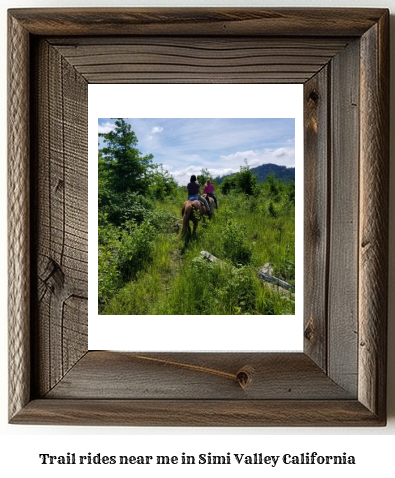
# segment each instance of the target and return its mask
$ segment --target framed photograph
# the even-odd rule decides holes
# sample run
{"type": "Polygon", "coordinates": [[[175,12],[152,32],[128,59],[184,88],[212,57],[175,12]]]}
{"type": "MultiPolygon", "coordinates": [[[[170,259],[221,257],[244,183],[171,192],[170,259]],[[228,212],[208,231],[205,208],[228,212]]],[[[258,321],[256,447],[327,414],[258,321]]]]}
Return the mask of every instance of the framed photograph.
{"type": "MultiPolygon", "coordinates": [[[[165,426],[384,426],[386,422],[386,364],[389,132],[389,12],[385,9],[292,9],[233,8],[186,9],[83,8],[77,9],[9,9],[8,49],[9,173],[9,422],[23,424],[165,426]],[[304,187],[303,220],[303,352],[223,351],[135,351],[89,350],[88,338],[88,84],[187,84],[244,85],[250,102],[259,99],[259,84],[303,84],[304,187]]],[[[257,332],[241,315],[236,322],[241,338],[257,332]]]]}
{"type": "Polygon", "coordinates": [[[88,302],[89,332],[88,348],[92,350],[175,351],[303,351],[303,84],[200,84],[97,84],[88,86],[89,162],[88,208],[89,226],[89,297],[99,297],[88,302]],[[196,177],[202,193],[208,178],[213,186],[217,203],[210,218],[196,210],[196,233],[189,233],[181,211],[187,199],[187,185],[192,175],[196,177]],[[114,155],[122,151],[133,151],[132,161],[125,156],[114,165],[114,155]],[[240,335],[240,315],[246,328],[254,330],[254,334],[240,335]],[[264,265],[273,272],[264,281],[259,274],[264,265]],[[129,150],[118,148],[125,137],[132,144],[129,150]],[[136,181],[132,180],[140,169],[145,173],[136,181]],[[126,164],[131,178],[124,183],[126,164]],[[282,287],[275,285],[273,276],[280,279],[282,287]],[[277,100],[279,94],[284,99],[280,106],[277,100]]]}

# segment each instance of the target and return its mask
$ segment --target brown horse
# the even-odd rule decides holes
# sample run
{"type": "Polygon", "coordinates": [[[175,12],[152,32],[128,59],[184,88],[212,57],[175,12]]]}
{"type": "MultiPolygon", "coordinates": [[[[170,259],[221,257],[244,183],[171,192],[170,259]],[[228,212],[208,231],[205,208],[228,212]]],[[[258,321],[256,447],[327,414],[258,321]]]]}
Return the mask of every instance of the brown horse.
{"type": "MultiPolygon", "coordinates": [[[[181,238],[185,237],[187,233],[191,236],[190,220],[193,225],[192,235],[195,234],[198,224],[198,223],[203,216],[208,215],[206,208],[199,200],[188,200],[184,202],[182,209],[183,225],[181,234],[181,238]]],[[[205,193],[203,196],[208,200],[212,212],[215,207],[215,202],[213,198],[207,198],[205,193]]]]}

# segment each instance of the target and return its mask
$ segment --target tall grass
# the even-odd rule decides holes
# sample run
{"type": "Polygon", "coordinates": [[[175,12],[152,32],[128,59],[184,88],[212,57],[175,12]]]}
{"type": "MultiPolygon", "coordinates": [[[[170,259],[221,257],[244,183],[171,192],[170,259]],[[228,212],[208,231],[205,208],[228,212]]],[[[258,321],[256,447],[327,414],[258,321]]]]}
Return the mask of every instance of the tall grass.
{"type": "MultiPolygon", "coordinates": [[[[215,211],[212,220],[203,220],[199,223],[197,234],[187,242],[181,241],[177,227],[181,221],[181,209],[186,193],[181,188],[171,196],[155,203],[152,208],[153,213],[145,221],[147,230],[154,232],[145,246],[147,254],[141,250],[144,260],[137,261],[138,267],[118,289],[105,298],[101,313],[118,315],[159,314],[191,315],[294,314],[294,301],[292,296],[280,293],[258,279],[257,269],[265,264],[270,263],[276,276],[291,283],[295,284],[294,217],[294,206],[291,187],[268,184],[255,196],[236,194],[225,196],[218,193],[219,210],[215,211]],[[208,261],[199,254],[204,249],[220,259],[214,263],[208,261]]],[[[119,284],[117,268],[107,267],[119,284]]]]}

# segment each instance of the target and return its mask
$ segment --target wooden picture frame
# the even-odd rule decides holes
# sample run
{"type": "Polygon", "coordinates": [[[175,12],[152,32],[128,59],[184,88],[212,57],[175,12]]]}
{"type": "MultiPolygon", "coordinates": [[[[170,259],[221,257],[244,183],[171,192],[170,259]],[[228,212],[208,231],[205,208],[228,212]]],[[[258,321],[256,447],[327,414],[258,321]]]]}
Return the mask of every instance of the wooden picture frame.
{"type": "Polygon", "coordinates": [[[384,9],[197,9],[189,8],[167,9],[13,9],[9,13],[9,421],[17,424],[173,426],[383,426],[386,422],[386,352],[389,135],[389,12],[384,9]],[[100,82],[191,83],[304,83],[305,174],[305,244],[304,353],[159,353],[143,354],[87,350],[87,84],[100,82]]]}

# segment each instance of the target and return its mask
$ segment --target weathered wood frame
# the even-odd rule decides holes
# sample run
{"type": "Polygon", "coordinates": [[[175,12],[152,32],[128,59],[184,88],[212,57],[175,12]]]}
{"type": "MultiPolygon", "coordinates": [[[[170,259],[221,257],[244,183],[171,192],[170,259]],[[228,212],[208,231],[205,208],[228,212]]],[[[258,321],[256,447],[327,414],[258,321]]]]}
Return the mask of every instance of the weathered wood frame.
{"type": "Polygon", "coordinates": [[[377,426],[386,424],[386,355],[389,129],[389,11],[382,9],[186,9],[22,9],[9,12],[9,422],[31,424],[227,426],[377,426]],[[253,83],[292,82],[305,83],[305,348],[303,353],[155,354],[115,353],[87,349],[87,86],[91,82],[180,82],[253,83]]]}

